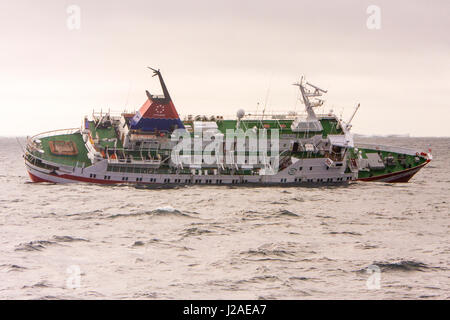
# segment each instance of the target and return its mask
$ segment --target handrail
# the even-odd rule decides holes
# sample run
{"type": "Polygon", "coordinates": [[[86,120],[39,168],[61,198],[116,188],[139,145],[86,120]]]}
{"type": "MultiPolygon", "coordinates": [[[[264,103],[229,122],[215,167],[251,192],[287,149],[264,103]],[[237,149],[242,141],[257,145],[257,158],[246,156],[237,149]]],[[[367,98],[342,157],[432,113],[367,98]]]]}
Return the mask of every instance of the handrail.
{"type": "Polygon", "coordinates": [[[373,144],[363,143],[361,144],[355,143],[355,148],[360,148],[373,149],[379,151],[384,151],[388,152],[401,153],[409,155],[416,155],[418,151],[416,150],[411,149],[402,147],[390,146],[383,145],[377,144],[373,144]]]}
{"type": "Polygon", "coordinates": [[[39,156],[34,153],[29,151],[29,154],[31,154],[33,158],[37,159],[55,166],[62,167],[70,167],[83,168],[86,166],[86,162],[78,162],[73,166],[65,164],[63,164],[49,160],[50,159],[43,158],[39,156]]]}
{"type": "Polygon", "coordinates": [[[109,158],[108,160],[107,158],[108,163],[113,164],[159,164],[163,161],[155,159],[149,160],[143,160],[129,159],[131,158],[125,159],[113,159],[109,158]]]}
{"type": "MultiPolygon", "coordinates": [[[[53,164],[60,166],[74,167],[78,167],[78,165],[73,166],[61,164],[62,163],[55,162],[44,157],[39,156],[37,153],[39,152],[40,148],[35,141],[35,140],[44,138],[50,136],[55,135],[55,133],[63,134],[68,135],[80,132],[80,128],[70,128],[66,129],[61,129],[43,132],[27,138],[26,151],[30,153],[34,158],[48,163],[53,164]]],[[[81,162],[80,165],[85,166],[86,164],[85,162],[81,162]]]]}
{"type": "Polygon", "coordinates": [[[42,138],[53,135],[54,133],[61,132],[68,132],[65,134],[72,134],[78,132],[76,131],[80,131],[80,128],[71,128],[67,129],[61,129],[43,132],[41,133],[39,133],[27,139],[27,145],[29,141],[33,141],[32,142],[38,138],[42,138]]]}

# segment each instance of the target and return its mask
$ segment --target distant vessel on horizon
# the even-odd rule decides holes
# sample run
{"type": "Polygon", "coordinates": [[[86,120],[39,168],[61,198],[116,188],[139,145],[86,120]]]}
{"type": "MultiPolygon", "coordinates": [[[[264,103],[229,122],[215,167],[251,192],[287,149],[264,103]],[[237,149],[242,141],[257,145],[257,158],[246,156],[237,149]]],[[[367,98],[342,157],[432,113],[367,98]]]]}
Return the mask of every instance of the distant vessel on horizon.
{"type": "MultiPolygon", "coordinates": [[[[66,129],[46,132],[28,138],[24,156],[26,168],[32,181],[62,183],[79,182],[105,184],[186,185],[190,184],[207,185],[304,185],[343,184],[356,180],[365,181],[406,182],[432,159],[431,153],[403,148],[379,145],[354,144],[351,122],[359,106],[348,121],[344,121],[332,112],[325,114],[316,114],[314,110],[325,102],[321,97],[326,91],[302,79],[294,85],[299,87],[306,114],[291,112],[283,114],[249,113],[239,110],[235,119],[226,119],[222,116],[189,115],[181,120],[159,70],[151,69],[159,79],[163,95],[153,95],[146,91],[147,100],[136,113],[93,113],[91,118],[85,117],[81,128],[66,129]],[[257,149],[252,144],[251,137],[258,137],[257,149]],[[244,143],[239,138],[239,132],[245,132],[244,143]]],[[[389,135],[389,137],[397,137],[405,135],[389,135]]]]}
{"type": "Polygon", "coordinates": [[[389,134],[385,135],[373,134],[366,134],[354,133],[354,136],[357,137],[375,137],[392,138],[407,138],[411,137],[409,133],[405,134],[389,134]]]}

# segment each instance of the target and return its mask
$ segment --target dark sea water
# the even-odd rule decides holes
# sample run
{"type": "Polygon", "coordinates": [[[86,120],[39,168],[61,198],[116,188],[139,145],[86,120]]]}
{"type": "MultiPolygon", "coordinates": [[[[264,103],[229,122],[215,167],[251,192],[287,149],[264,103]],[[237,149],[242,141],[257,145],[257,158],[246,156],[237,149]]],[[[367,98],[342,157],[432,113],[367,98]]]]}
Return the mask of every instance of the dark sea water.
{"type": "Polygon", "coordinates": [[[345,187],[291,188],[193,186],[162,190],[141,189],[129,186],[59,185],[29,183],[17,141],[12,138],[0,138],[0,299],[335,299],[450,299],[450,229],[450,138],[359,138],[363,142],[379,143],[424,149],[432,148],[434,160],[406,184],[375,183],[353,183],[345,187]]]}

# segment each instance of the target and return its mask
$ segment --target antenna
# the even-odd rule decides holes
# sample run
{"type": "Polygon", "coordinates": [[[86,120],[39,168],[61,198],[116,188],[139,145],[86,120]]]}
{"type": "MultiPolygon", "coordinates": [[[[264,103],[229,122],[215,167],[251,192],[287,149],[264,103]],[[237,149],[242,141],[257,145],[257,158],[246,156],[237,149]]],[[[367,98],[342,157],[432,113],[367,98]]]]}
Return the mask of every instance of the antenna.
{"type": "Polygon", "coordinates": [[[159,74],[160,70],[161,69],[155,69],[150,67],[146,67],[149,69],[153,71],[155,73],[151,76],[153,77],[159,74]]]}
{"type": "Polygon", "coordinates": [[[306,82],[306,84],[323,93],[327,93],[327,91],[320,88],[308,82],[306,82]]]}
{"type": "Polygon", "coordinates": [[[316,120],[317,118],[313,108],[314,107],[322,106],[324,101],[323,99],[316,98],[322,96],[322,93],[328,92],[324,90],[305,81],[304,84],[304,78],[302,75],[300,82],[295,83],[292,85],[298,86],[300,90],[302,97],[302,101],[305,106],[306,111],[308,115],[308,120],[316,120]]]}
{"type": "Polygon", "coordinates": [[[353,119],[356,113],[360,107],[360,103],[358,103],[358,104],[349,120],[347,123],[347,128],[350,128],[351,126],[351,122],[353,119]]]}
{"type": "MultiPolygon", "coordinates": [[[[262,120],[264,120],[264,117],[265,113],[268,100],[269,96],[271,83],[272,78],[271,76],[269,83],[269,85],[267,89],[265,102],[263,111],[262,116],[262,120]]],[[[273,77],[273,74],[272,75],[273,77]]]]}
{"type": "MultiPolygon", "coordinates": [[[[25,150],[20,141],[18,137],[16,137],[16,140],[19,145],[21,148],[23,153],[25,153],[25,150]]],[[[28,139],[28,136],[27,137],[28,139]]]]}

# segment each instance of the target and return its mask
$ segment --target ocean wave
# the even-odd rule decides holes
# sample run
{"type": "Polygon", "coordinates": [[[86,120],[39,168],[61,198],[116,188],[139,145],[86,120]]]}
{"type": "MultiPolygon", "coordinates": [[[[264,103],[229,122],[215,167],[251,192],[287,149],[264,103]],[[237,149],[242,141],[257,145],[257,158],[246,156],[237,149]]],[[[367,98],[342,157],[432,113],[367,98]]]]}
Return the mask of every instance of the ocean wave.
{"type": "MultiPolygon", "coordinates": [[[[173,249],[184,251],[189,251],[194,249],[181,245],[180,245],[178,241],[164,241],[160,239],[154,238],[146,241],[140,240],[136,240],[131,246],[131,248],[142,249],[142,247],[145,247],[149,245],[152,245],[160,247],[160,248],[173,249]]],[[[142,258],[135,261],[136,262],[143,262],[142,258]]]]}
{"type": "Polygon", "coordinates": [[[28,268],[19,265],[13,264],[2,264],[1,266],[0,264],[0,269],[6,269],[8,273],[9,272],[13,272],[18,271],[20,272],[25,270],[28,268]]]}
{"type": "Polygon", "coordinates": [[[299,217],[301,216],[288,210],[281,210],[278,215],[281,216],[297,217],[299,217]]]}
{"type": "Polygon", "coordinates": [[[305,277],[293,276],[288,279],[290,280],[294,280],[303,281],[310,280],[312,279],[305,277]]]}
{"type": "Polygon", "coordinates": [[[70,236],[58,236],[54,235],[51,239],[52,240],[35,240],[25,243],[20,243],[20,244],[16,246],[15,251],[41,251],[47,247],[53,245],[57,245],[62,242],[67,242],[86,241],[90,241],[88,240],[83,238],[79,238],[70,236]]]}
{"type": "Polygon", "coordinates": [[[235,282],[236,284],[249,283],[271,282],[281,281],[279,277],[272,275],[264,275],[260,276],[255,276],[249,279],[247,279],[239,280],[235,282]]]}
{"type": "MultiPolygon", "coordinates": [[[[375,265],[379,267],[381,272],[397,272],[395,271],[404,272],[408,272],[419,271],[423,272],[430,268],[429,266],[424,263],[418,261],[412,260],[402,260],[398,262],[375,262],[371,265],[375,265]]],[[[363,269],[357,271],[361,272],[366,272],[367,268],[363,269]]]]}
{"type": "Polygon", "coordinates": [[[281,249],[271,249],[260,248],[256,249],[251,249],[240,253],[241,255],[245,255],[249,257],[253,257],[257,256],[262,257],[283,257],[290,256],[294,255],[294,253],[290,251],[281,249]]]}
{"type": "Polygon", "coordinates": [[[46,246],[51,245],[56,243],[54,242],[53,242],[45,240],[35,240],[27,243],[20,243],[17,247],[16,245],[15,251],[40,251],[46,248],[46,246]]]}
{"type": "Polygon", "coordinates": [[[213,231],[207,229],[203,229],[195,227],[191,227],[184,230],[181,234],[182,237],[197,236],[199,236],[205,234],[213,233],[213,231]]]}
{"type": "Polygon", "coordinates": [[[361,236],[362,234],[357,232],[347,231],[340,232],[332,231],[327,234],[337,235],[335,234],[351,235],[361,236]]]}
{"type": "Polygon", "coordinates": [[[263,219],[278,218],[294,217],[297,218],[302,216],[298,214],[286,209],[282,209],[277,212],[278,211],[265,211],[267,210],[262,211],[246,210],[241,212],[244,217],[243,216],[242,220],[257,220],[263,218],[263,219]]]}
{"type": "Polygon", "coordinates": [[[89,240],[83,238],[79,238],[70,236],[53,236],[52,240],[53,239],[56,242],[69,242],[84,241],[88,242],[89,240]]]}
{"type": "Polygon", "coordinates": [[[418,261],[410,260],[403,260],[399,262],[389,263],[391,262],[377,262],[373,263],[379,267],[380,267],[381,271],[424,271],[424,270],[429,268],[426,264],[418,261]]]}
{"type": "Polygon", "coordinates": [[[142,241],[135,241],[133,245],[131,246],[135,247],[139,246],[143,246],[146,244],[142,241]]]}
{"type": "Polygon", "coordinates": [[[23,289],[30,288],[48,288],[52,286],[47,282],[45,281],[41,281],[39,282],[38,282],[32,285],[25,285],[21,288],[23,289]]]}
{"type": "MultiPolygon", "coordinates": [[[[106,218],[108,218],[113,219],[123,217],[128,217],[149,216],[175,216],[192,218],[194,217],[189,214],[188,214],[169,206],[165,206],[167,207],[160,207],[153,210],[147,211],[138,212],[130,213],[120,213],[111,215],[106,218]]],[[[192,214],[197,214],[194,212],[189,212],[192,214]]]]}

